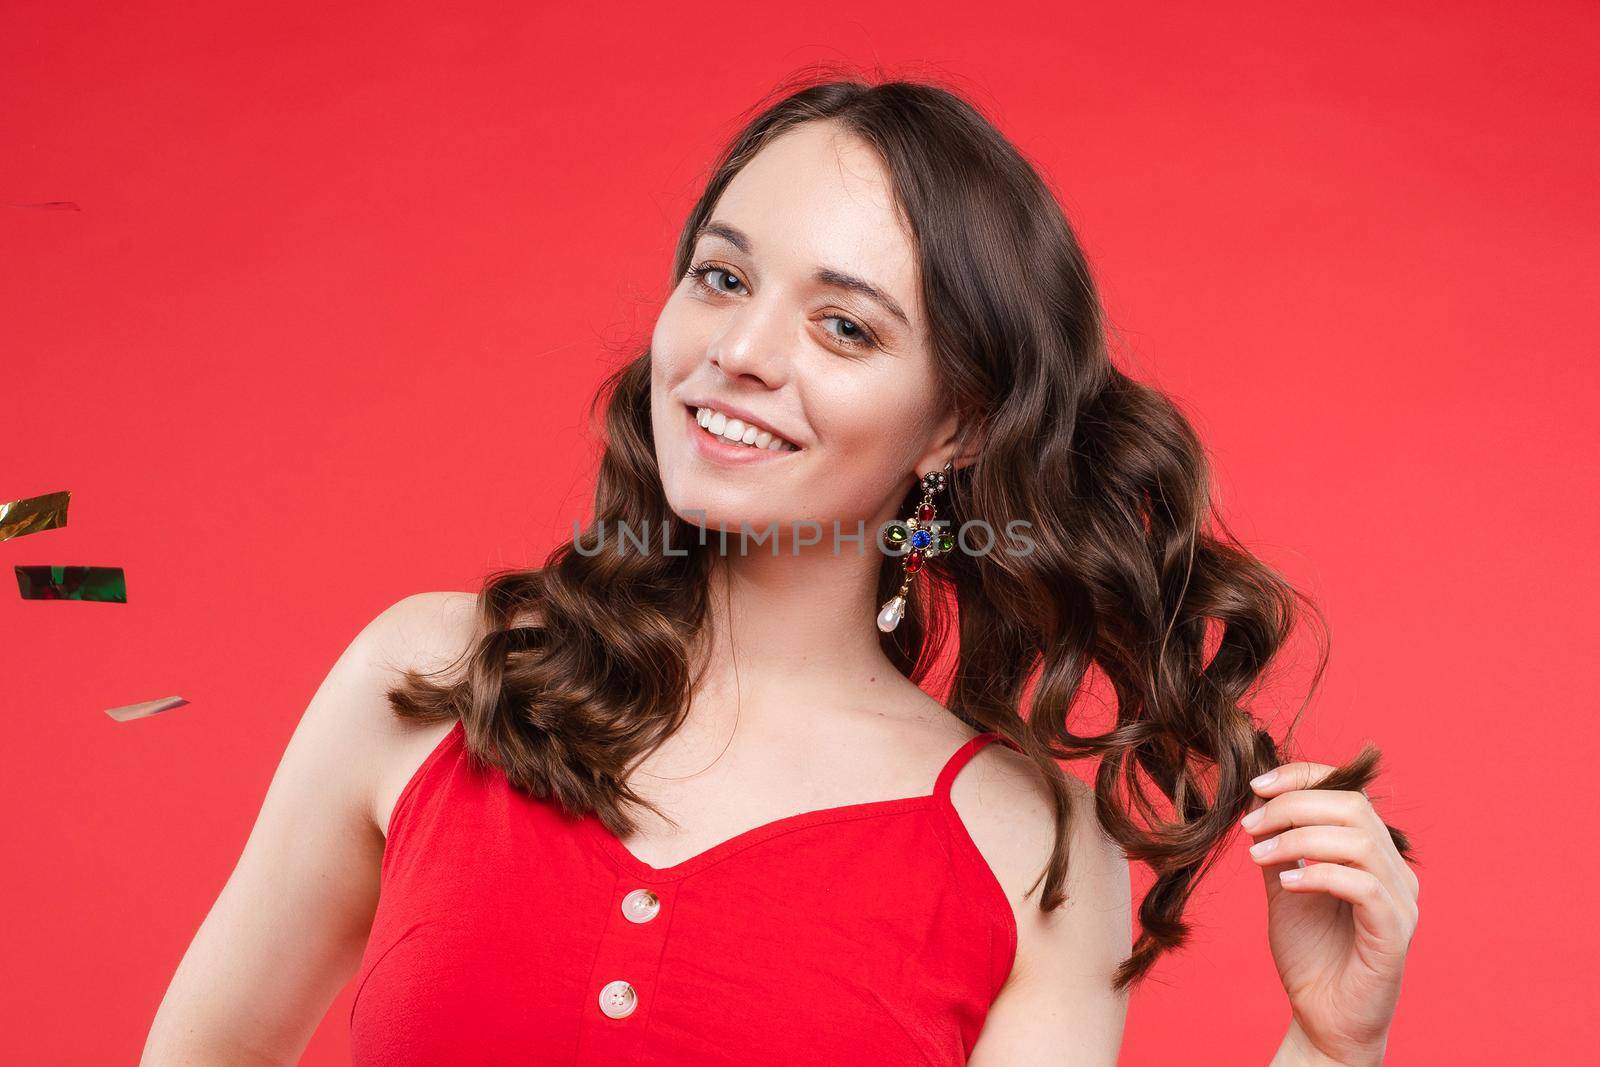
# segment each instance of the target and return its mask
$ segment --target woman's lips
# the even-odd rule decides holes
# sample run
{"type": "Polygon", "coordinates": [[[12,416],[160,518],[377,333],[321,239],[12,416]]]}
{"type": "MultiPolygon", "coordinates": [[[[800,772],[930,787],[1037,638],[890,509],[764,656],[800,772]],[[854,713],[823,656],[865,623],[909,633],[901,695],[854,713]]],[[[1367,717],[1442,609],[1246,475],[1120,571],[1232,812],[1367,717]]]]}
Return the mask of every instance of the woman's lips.
{"type": "Polygon", "coordinates": [[[698,454],[711,461],[724,465],[746,464],[779,461],[798,454],[799,449],[778,451],[733,443],[722,437],[714,435],[699,425],[696,412],[693,408],[685,406],[688,429],[698,454]]]}

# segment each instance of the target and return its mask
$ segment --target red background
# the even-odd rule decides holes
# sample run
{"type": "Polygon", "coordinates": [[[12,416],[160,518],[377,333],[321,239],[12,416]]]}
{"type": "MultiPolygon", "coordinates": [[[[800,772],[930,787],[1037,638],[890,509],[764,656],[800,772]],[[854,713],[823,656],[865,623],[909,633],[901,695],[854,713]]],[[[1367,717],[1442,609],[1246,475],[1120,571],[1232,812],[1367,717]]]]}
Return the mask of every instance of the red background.
{"type": "MultiPolygon", "coordinates": [[[[1309,756],[1337,763],[1371,738],[1388,754],[1378,805],[1420,848],[1423,912],[1390,1049],[1394,1063],[1560,1062],[1593,1054],[1594,849],[1581,846],[1592,809],[1595,480],[1596,66],[1600,10],[1591,3],[1119,6],[1114,13],[1028,4],[837,4],[770,12],[748,6],[180,4],[9,3],[0,34],[0,299],[4,304],[0,501],[70,488],[70,527],[0,544],[0,564],[123,565],[130,603],[25,602],[0,589],[6,743],[1,944],[11,982],[0,1008],[7,1062],[133,1063],[174,968],[233,866],[302,708],[346,642],[380,609],[412,591],[471,587],[486,567],[539,560],[585,511],[595,455],[583,408],[606,369],[648,338],[683,216],[739,112],[797,67],[820,59],[943,78],[975,99],[1049,176],[1094,260],[1129,370],[1177,395],[1214,451],[1222,509],[1239,535],[1323,603],[1332,624],[1333,663],[1300,736],[1309,756]],[[102,709],[175,693],[190,706],[123,725],[102,709]],[[82,210],[12,206],[71,200],[82,210]]],[[[1265,1063],[1288,1021],[1264,936],[1263,888],[1240,839],[1195,901],[1196,938],[1132,1002],[1124,1062],[1265,1063]]],[[[343,1062],[350,988],[332,1006],[304,1062],[343,1062]]]]}

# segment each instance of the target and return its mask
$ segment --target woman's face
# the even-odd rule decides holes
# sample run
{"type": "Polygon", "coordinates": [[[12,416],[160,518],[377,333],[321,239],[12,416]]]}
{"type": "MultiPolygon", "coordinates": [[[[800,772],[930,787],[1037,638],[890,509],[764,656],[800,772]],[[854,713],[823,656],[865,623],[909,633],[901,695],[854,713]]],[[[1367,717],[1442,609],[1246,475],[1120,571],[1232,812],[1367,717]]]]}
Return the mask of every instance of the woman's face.
{"type": "Polygon", "coordinates": [[[875,524],[889,518],[916,476],[944,465],[954,422],[940,412],[912,239],[898,217],[887,172],[872,149],[831,123],[810,121],[770,142],[732,179],[695,242],[689,275],[679,281],[657,320],[652,337],[652,412],[655,449],[668,503],[690,523],[737,532],[742,522],[761,533],[774,523],[784,543],[799,519],[820,522],[823,547],[832,545],[834,519],[848,536],[866,523],[865,549],[872,552],[875,524]],[[759,446],[771,431],[784,441],[779,450],[732,443],[749,437],[753,420],[759,446]],[[720,412],[709,429],[700,426],[696,408],[720,412]]]}

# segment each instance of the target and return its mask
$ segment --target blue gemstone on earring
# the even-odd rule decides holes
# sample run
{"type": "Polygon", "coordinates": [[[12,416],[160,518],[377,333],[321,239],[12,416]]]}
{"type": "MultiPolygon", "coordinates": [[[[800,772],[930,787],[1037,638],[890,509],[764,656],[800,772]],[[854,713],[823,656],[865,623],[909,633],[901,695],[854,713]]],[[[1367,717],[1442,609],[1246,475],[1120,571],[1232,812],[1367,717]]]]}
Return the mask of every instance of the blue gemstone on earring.
{"type": "Polygon", "coordinates": [[[911,543],[914,548],[923,548],[929,545],[932,539],[930,534],[924,530],[918,530],[912,535],[911,543]]]}

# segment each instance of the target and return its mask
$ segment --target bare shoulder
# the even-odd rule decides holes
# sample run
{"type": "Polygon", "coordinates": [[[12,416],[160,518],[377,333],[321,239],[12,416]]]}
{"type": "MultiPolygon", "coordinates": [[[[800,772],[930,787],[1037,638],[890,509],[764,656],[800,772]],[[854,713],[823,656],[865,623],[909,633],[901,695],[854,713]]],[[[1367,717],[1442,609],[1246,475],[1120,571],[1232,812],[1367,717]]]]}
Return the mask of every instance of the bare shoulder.
{"type": "Polygon", "coordinates": [[[375,757],[366,815],[379,831],[387,837],[389,816],[406,784],[454,725],[453,721],[420,724],[398,717],[388,705],[387,692],[402,682],[408,669],[428,675],[436,682],[454,681],[477,636],[477,596],[468,592],[440,591],[412,594],[390,606],[371,621],[351,647],[359,650],[366,689],[369,724],[375,757]]]}
{"type": "MultiPolygon", "coordinates": [[[[438,729],[436,725],[420,727],[396,715],[388,702],[388,691],[403,680],[407,668],[429,671],[443,668],[466,646],[473,625],[474,596],[456,592],[428,592],[410,595],[390,605],[365,624],[341,651],[305,710],[287,754],[306,752],[306,760],[293,762],[320,794],[338,793],[340,802],[357,810],[352,813],[371,823],[373,787],[387,776],[396,756],[420,734],[438,729]]],[[[319,803],[333,803],[333,796],[319,794],[319,803]]]]}
{"type": "Polygon", "coordinates": [[[359,637],[374,657],[375,665],[398,676],[404,669],[437,670],[455,661],[471,640],[476,623],[476,595],[458,591],[438,591],[412,594],[398,601],[376,616],[359,637]]]}
{"type": "Polygon", "coordinates": [[[392,712],[387,701],[388,690],[403,681],[408,670],[430,675],[434,681],[447,681],[459,676],[452,668],[464,662],[464,654],[471,649],[476,629],[476,596],[467,592],[446,591],[411,594],[388,607],[363,628],[344,655],[354,659],[355,679],[366,688],[367,700],[363,702],[380,737],[406,737],[418,729],[392,712]]]}
{"type": "Polygon", "coordinates": [[[986,745],[952,784],[951,801],[1011,902],[1018,929],[1018,950],[1012,973],[993,1006],[971,1064],[1037,1062],[1059,1054],[1067,1039],[1077,1051],[1071,1063],[1116,1063],[1127,1001],[1110,990],[1113,973],[1132,951],[1131,875],[1126,854],[1100,827],[1092,788],[1074,774],[1064,774],[1071,802],[1067,826],[1068,869],[1064,903],[1047,913],[1038,906],[1042,886],[1027,895],[1047,867],[1055,842],[1054,796],[1031,761],[1002,743],[986,745]]]}
{"type": "MultiPolygon", "coordinates": [[[[987,744],[955,779],[950,797],[974,840],[1016,906],[1037,910],[1034,897],[1023,903],[1021,897],[1045,869],[1055,843],[1055,799],[1039,770],[1029,759],[1002,743],[987,744]]],[[[1068,845],[1074,868],[1081,857],[1086,874],[1095,864],[1122,859],[1119,848],[1102,832],[1094,811],[1095,800],[1092,788],[1074,774],[1062,773],[1072,802],[1068,826],[1068,845]]]]}

